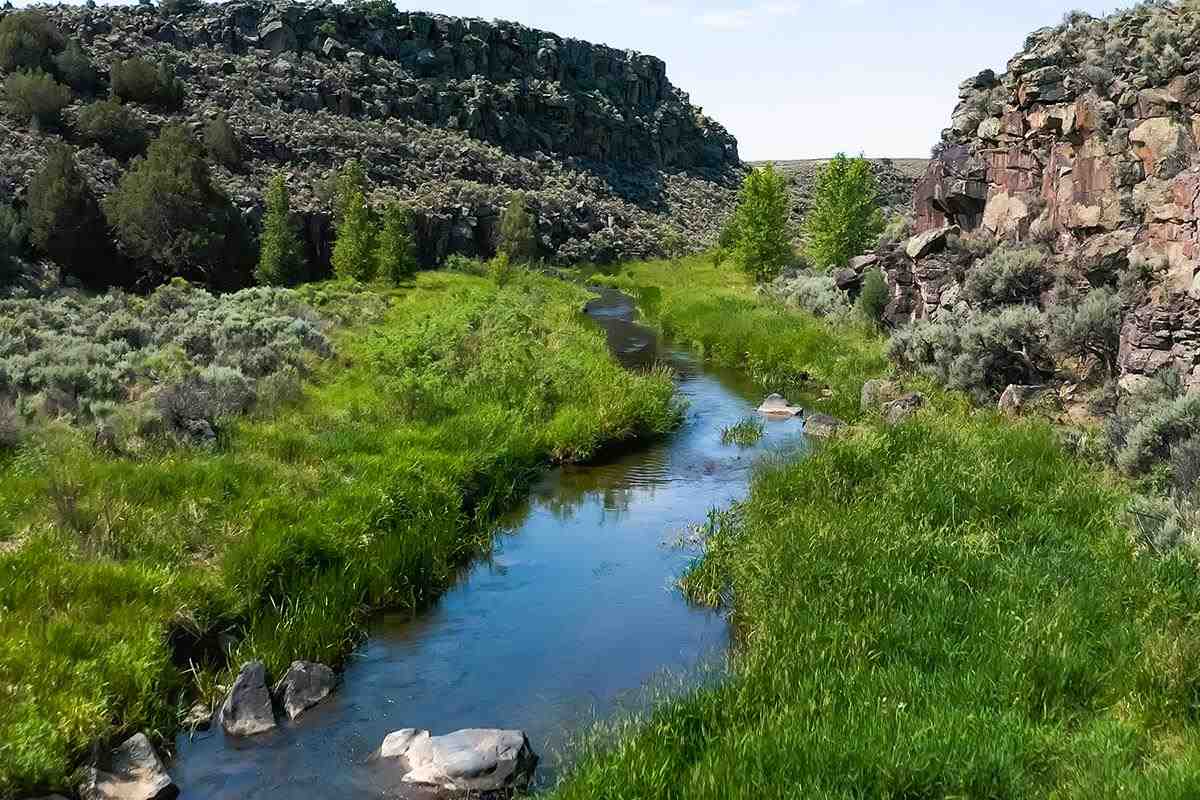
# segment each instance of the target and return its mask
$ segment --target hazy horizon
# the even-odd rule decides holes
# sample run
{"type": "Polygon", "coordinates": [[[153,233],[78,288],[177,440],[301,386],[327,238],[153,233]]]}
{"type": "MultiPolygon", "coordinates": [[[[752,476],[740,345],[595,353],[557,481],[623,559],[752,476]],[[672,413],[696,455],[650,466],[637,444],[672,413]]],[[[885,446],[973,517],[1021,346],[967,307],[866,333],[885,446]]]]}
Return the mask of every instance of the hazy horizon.
{"type": "MultiPolygon", "coordinates": [[[[746,161],[824,158],[840,151],[872,157],[924,158],[949,122],[961,80],[987,67],[1001,71],[1031,30],[1060,22],[1066,11],[1078,8],[1097,15],[1121,7],[1108,0],[1024,0],[967,8],[950,0],[914,0],[886,5],[878,0],[756,0],[742,4],[710,0],[679,3],[668,0],[586,0],[570,4],[543,0],[431,0],[417,4],[398,3],[399,7],[462,16],[507,19],[568,36],[655,55],[666,61],[669,78],[738,139],[741,157],[746,161]]],[[[38,4],[17,0],[17,7],[38,4]]]]}

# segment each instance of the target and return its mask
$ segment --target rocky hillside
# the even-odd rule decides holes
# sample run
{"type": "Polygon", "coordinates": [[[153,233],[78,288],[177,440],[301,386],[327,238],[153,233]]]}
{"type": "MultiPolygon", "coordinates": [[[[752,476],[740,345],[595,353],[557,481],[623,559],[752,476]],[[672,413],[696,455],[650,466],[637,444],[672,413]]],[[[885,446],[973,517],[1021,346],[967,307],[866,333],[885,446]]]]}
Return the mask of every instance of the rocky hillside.
{"type": "Polygon", "coordinates": [[[1166,4],[1150,2],[1099,20],[1075,11],[1060,25],[1033,32],[1001,76],[985,70],[960,85],[960,102],[915,196],[915,232],[924,235],[898,250],[882,254],[894,295],[888,312],[893,320],[933,319],[958,312],[970,302],[962,290],[983,239],[1040,244],[1050,252],[1040,281],[1042,307],[1052,308],[1060,294],[1106,285],[1122,288],[1118,372],[1126,386],[1169,365],[1177,368],[1191,388],[1200,385],[1200,272],[1200,13],[1166,4]],[[972,248],[946,247],[953,225],[977,240],[972,248]]]}
{"type": "MultiPolygon", "coordinates": [[[[199,129],[218,112],[226,114],[247,154],[245,166],[235,171],[217,167],[218,181],[248,217],[257,216],[267,176],[282,168],[316,254],[326,256],[329,239],[327,177],[350,157],[364,160],[378,200],[395,195],[417,207],[421,259],[431,264],[451,253],[492,254],[499,212],[514,189],[526,191],[545,257],[562,261],[607,260],[658,254],[669,229],[698,245],[715,236],[741,173],[736,141],[719,124],[701,114],[667,78],[665,63],[654,57],[565,38],[512,23],[396,11],[389,2],[329,3],[273,3],[253,1],[210,5],[177,2],[156,6],[48,7],[43,10],[67,37],[76,38],[104,78],[111,63],[134,56],[171,65],[184,84],[183,109],[169,114],[143,106],[138,112],[152,130],[172,121],[199,129]]],[[[20,196],[50,141],[57,138],[10,119],[0,123],[0,196],[20,196]]],[[[109,191],[125,167],[96,147],[81,147],[78,158],[99,195],[109,191]]],[[[65,113],[70,123],[86,96],[65,113]]]]}

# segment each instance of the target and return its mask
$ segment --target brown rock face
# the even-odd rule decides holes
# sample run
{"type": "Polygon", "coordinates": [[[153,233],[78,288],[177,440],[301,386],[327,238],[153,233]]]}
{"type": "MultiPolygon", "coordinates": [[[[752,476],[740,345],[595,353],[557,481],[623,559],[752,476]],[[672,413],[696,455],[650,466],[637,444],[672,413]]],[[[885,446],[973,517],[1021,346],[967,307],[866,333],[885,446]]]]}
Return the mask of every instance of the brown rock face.
{"type": "MultiPolygon", "coordinates": [[[[1012,242],[1042,241],[1053,248],[1050,264],[1078,286],[1115,285],[1124,272],[1136,288],[1124,313],[1119,365],[1124,375],[1146,375],[1170,365],[1200,387],[1200,80],[1200,12],[1143,5],[1099,20],[1078,13],[1062,25],[1033,32],[1002,76],[980,75],[961,84],[960,103],[914,196],[915,233],[919,236],[951,225],[1012,242]],[[1174,62],[1160,44],[1163,31],[1184,58],[1174,62]]],[[[931,253],[913,260],[895,252],[880,255],[893,294],[887,315],[896,322],[934,317],[963,302],[945,254],[931,253]]]]}

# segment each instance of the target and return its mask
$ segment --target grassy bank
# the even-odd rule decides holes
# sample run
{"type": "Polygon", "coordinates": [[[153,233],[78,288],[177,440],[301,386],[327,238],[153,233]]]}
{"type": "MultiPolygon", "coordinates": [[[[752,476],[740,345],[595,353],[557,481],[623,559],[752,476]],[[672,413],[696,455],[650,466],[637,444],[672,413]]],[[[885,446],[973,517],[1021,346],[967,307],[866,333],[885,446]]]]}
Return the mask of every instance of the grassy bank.
{"type": "Polygon", "coordinates": [[[214,699],[224,670],[220,650],[232,642],[233,663],[261,657],[275,676],[295,657],[337,663],[356,640],[365,610],[375,606],[418,607],[445,586],[465,559],[487,547],[490,523],[547,462],[585,459],[605,443],[662,434],[676,422],[672,383],[665,375],[629,375],[610,358],[601,333],[579,315],[584,292],[553,280],[522,275],[502,289],[482,278],[428,273],[407,290],[357,296],[329,286],[306,290],[314,306],[352,321],[334,337],[338,355],[291,402],[228,427],[211,447],[148,447],[136,457],[104,456],[93,447],[91,434],[49,425],[0,462],[0,500],[13,532],[0,564],[0,798],[69,786],[71,770],[93,741],[140,729],[167,736],[178,723],[180,708],[197,696],[214,699]],[[355,323],[370,306],[381,310],[373,324],[355,323]]]}
{"type": "MultiPolygon", "coordinates": [[[[1045,424],[1008,422],[937,392],[916,419],[890,430],[870,418],[853,434],[822,446],[804,462],[766,468],[756,477],[750,498],[711,528],[707,556],[684,578],[685,587],[696,599],[727,602],[740,638],[728,680],[664,702],[647,715],[599,732],[553,795],[555,799],[714,798],[1185,797],[1200,791],[1200,627],[1200,582],[1190,559],[1135,557],[1121,516],[1130,498],[1124,485],[1064,454],[1045,424]]],[[[706,268],[684,269],[667,281],[665,265],[624,272],[618,281],[644,284],[651,315],[691,339],[696,319],[721,320],[708,329],[705,348],[733,360],[765,340],[782,353],[814,352],[811,344],[787,340],[818,330],[814,372],[849,395],[832,402],[846,408],[857,399],[855,371],[875,362],[858,354],[874,350],[851,333],[848,350],[838,350],[839,334],[802,319],[781,327],[774,308],[755,305],[731,277],[721,299],[705,305],[699,287],[718,279],[706,268]]]]}

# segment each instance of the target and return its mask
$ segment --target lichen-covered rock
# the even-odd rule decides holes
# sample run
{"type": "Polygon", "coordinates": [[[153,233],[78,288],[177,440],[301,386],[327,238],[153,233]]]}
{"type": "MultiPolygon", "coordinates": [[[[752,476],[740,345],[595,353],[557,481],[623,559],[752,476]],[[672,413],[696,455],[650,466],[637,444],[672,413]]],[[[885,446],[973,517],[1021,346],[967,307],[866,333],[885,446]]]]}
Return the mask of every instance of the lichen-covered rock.
{"type": "Polygon", "coordinates": [[[326,699],[333,691],[336,681],[336,676],[332,669],[319,663],[296,661],[290,667],[279,687],[284,710],[293,721],[305,711],[326,699]]]}
{"type": "Polygon", "coordinates": [[[466,796],[475,797],[503,796],[527,788],[531,782],[538,761],[523,731],[468,729],[433,737],[428,730],[405,729],[388,734],[377,754],[378,758],[394,766],[401,783],[435,790],[422,795],[443,798],[466,796]]]}
{"type": "Polygon", "coordinates": [[[108,769],[90,768],[84,783],[80,788],[80,794],[83,800],[172,800],[180,793],[145,734],[137,733],[111,753],[111,764],[108,769]]]}
{"type": "Polygon", "coordinates": [[[220,721],[225,733],[234,736],[251,736],[266,732],[276,727],[271,697],[265,680],[265,667],[260,660],[244,664],[220,711],[220,721]]]}

